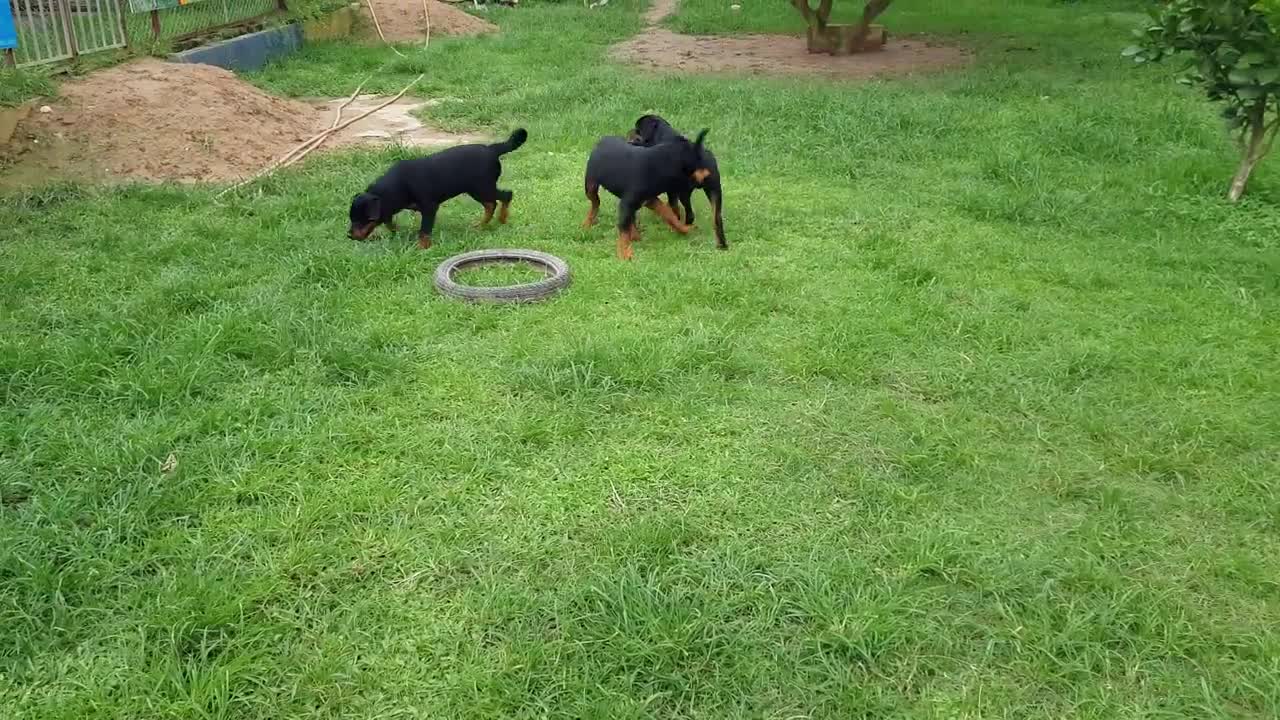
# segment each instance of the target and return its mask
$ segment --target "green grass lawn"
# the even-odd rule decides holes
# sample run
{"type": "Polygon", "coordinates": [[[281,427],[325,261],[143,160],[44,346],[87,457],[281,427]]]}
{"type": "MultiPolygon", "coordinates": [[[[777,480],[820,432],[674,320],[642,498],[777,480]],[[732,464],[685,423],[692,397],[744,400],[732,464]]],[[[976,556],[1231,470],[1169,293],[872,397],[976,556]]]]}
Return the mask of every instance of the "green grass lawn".
{"type": "Polygon", "coordinates": [[[493,287],[536,282],[546,278],[546,274],[534,266],[521,263],[495,263],[464,268],[455,274],[454,279],[464,285],[480,287],[493,287]]]}
{"type": "Polygon", "coordinates": [[[37,96],[55,94],[55,86],[49,77],[38,70],[18,70],[7,68],[0,68],[0,107],[10,107],[17,106],[37,96]]]}
{"type": "MultiPolygon", "coordinates": [[[[883,19],[895,31],[950,36],[976,51],[972,67],[931,77],[863,83],[643,74],[605,60],[606,46],[638,31],[640,2],[616,0],[603,9],[541,4],[490,13],[504,32],[474,40],[433,39],[429,51],[318,45],[251,79],[280,94],[344,96],[375,69],[367,90],[392,93],[423,71],[422,94],[462,99],[431,108],[433,123],[500,134],[525,125],[532,140],[505,161],[504,185],[516,191],[511,225],[478,231],[479,206],[463,198],[444,206],[430,252],[416,250],[412,220],[364,245],[346,239],[346,202],[397,156],[396,150],[325,154],[222,201],[205,188],[55,186],[0,200],[10,227],[0,251],[0,717],[30,719],[535,718],[1276,718],[1280,704],[1280,165],[1263,165],[1244,205],[1224,202],[1235,151],[1201,99],[1169,82],[1168,69],[1134,69],[1119,57],[1136,3],[1021,0],[1006,14],[988,0],[904,0],[883,19]],[[632,264],[615,261],[610,202],[595,231],[582,231],[581,168],[595,137],[622,131],[646,109],[709,135],[725,173],[728,253],[715,250],[704,197],[698,231],[679,238],[648,217],[632,264]],[[443,258],[469,249],[517,246],[553,252],[572,264],[575,285],[551,303],[513,308],[454,304],[435,294],[430,274],[443,258]]],[[[797,30],[790,10],[749,6],[731,30],[797,30]]],[[[725,31],[727,10],[699,0],[671,22],[684,30],[725,31]]]]}

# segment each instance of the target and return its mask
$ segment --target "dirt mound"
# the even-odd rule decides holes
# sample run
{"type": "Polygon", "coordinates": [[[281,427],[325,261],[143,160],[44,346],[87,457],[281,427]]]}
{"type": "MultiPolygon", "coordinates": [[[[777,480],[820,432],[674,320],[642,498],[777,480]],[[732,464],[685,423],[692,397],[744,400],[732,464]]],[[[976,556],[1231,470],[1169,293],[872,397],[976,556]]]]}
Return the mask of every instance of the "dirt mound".
{"type": "MultiPolygon", "coordinates": [[[[423,41],[427,25],[423,7],[423,0],[364,0],[372,3],[384,36],[391,42],[415,43],[423,41]]],[[[460,36],[481,34],[498,30],[497,26],[481,18],[473,16],[454,6],[435,0],[427,0],[431,34],[460,36]]],[[[380,42],[367,6],[362,2],[362,14],[374,38],[380,42]]]]}
{"type": "Polygon", "coordinates": [[[671,69],[688,72],[716,72],[758,74],[798,74],[850,78],[866,78],[938,70],[965,64],[971,59],[968,53],[958,47],[916,39],[893,39],[880,51],[838,57],[808,53],[804,37],[781,35],[752,35],[732,37],[683,35],[654,27],[613,48],[613,56],[626,62],[658,69],[671,69]]]}
{"type": "Polygon", "coordinates": [[[17,132],[32,139],[25,150],[43,155],[51,174],[187,181],[238,178],[259,168],[313,135],[324,123],[321,111],[306,104],[272,96],[236,78],[230,71],[207,65],[171,63],[148,59],[100,71],[62,85],[59,99],[51,104],[49,113],[34,112],[17,132]]]}
{"type": "MultiPolygon", "coordinates": [[[[63,84],[60,98],[49,103],[49,112],[33,112],[18,126],[11,144],[0,147],[0,188],[37,185],[53,177],[92,181],[131,180],[195,182],[231,180],[248,177],[331,125],[339,100],[298,101],[272,96],[239,79],[232,72],[208,65],[170,63],[149,59],[107,69],[63,84]]],[[[449,134],[424,126],[414,114],[436,101],[405,98],[355,123],[325,143],[323,150],[355,144],[395,143],[429,148],[485,140],[479,136],[449,134]]],[[[378,106],[384,98],[362,95],[343,111],[346,120],[378,106]]]]}

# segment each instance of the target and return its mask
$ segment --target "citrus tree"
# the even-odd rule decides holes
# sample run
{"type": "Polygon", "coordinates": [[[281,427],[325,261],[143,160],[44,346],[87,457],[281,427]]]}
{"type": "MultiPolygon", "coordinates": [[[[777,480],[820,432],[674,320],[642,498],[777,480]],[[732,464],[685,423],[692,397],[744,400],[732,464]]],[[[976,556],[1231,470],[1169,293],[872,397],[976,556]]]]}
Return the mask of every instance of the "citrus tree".
{"type": "Polygon", "coordinates": [[[1280,27],[1280,0],[1164,0],[1151,11],[1152,23],[1134,32],[1140,41],[1123,52],[1138,62],[1157,62],[1173,56],[1184,56],[1189,63],[1178,79],[1181,83],[1202,88],[1210,100],[1222,106],[1221,113],[1230,131],[1237,136],[1241,153],[1240,163],[1228,191],[1228,198],[1234,202],[1242,198],[1253,171],[1270,150],[1280,127],[1280,37],[1275,30],[1280,27]]]}
{"type": "Polygon", "coordinates": [[[809,0],[791,0],[792,5],[800,12],[808,27],[809,52],[824,52],[832,54],[847,54],[882,47],[885,41],[884,28],[876,28],[872,22],[888,8],[893,0],[867,0],[859,23],[852,25],[833,24],[829,22],[834,0],[819,0],[818,7],[812,7],[809,0]]]}

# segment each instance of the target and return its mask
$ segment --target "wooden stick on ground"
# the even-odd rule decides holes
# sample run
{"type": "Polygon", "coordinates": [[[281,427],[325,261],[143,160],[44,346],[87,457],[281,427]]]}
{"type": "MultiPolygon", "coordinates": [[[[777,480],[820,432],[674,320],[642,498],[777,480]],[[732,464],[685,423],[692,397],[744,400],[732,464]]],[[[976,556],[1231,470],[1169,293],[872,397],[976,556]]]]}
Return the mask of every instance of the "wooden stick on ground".
{"type": "Polygon", "coordinates": [[[366,77],[357,87],[349,97],[337,108],[334,119],[329,128],[336,128],[341,121],[342,114],[343,110],[351,104],[358,95],[370,77],[366,77]]]}
{"type": "MultiPolygon", "coordinates": [[[[394,53],[402,58],[407,57],[402,53],[393,45],[387,39],[381,27],[378,17],[374,8],[372,0],[366,0],[366,5],[374,22],[375,28],[380,37],[383,41],[394,53]]],[[[425,0],[424,0],[424,10],[425,8],[425,0]]]]}
{"type": "MultiPolygon", "coordinates": [[[[406,86],[394,97],[348,121],[340,123],[343,110],[353,102],[367,81],[368,76],[337,109],[336,115],[330,127],[297,146],[267,167],[252,176],[225,189],[216,195],[215,199],[220,198],[228,193],[251,183],[277,170],[291,165],[299,161],[334,134],[397,101],[426,76],[424,72],[406,86]]],[[[387,41],[378,22],[371,0],[365,0],[381,39],[400,57],[406,57],[387,41]]],[[[430,18],[427,0],[422,0],[426,25],[424,43],[424,50],[429,47],[430,35],[430,18]]]]}
{"type": "Polygon", "coordinates": [[[300,160],[334,134],[395,102],[405,95],[409,90],[425,77],[425,72],[406,86],[395,96],[351,119],[322,131],[315,136],[299,145],[287,154],[263,170],[247,179],[225,189],[214,197],[220,197],[234,190],[244,186],[278,169],[290,166],[300,160]]]}

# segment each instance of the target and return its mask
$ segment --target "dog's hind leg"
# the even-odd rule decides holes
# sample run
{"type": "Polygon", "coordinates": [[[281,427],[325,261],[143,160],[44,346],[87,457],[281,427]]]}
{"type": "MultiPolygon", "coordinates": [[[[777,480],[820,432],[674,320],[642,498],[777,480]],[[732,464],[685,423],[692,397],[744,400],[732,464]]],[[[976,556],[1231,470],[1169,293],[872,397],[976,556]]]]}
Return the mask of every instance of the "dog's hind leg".
{"type": "Polygon", "coordinates": [[[599,189],[599,185],[588,180],[585,185],[585,190],[586,196],[590,203],[589,213],[583,223],[582,228],[588,228],[593,227],[597,221],[600,204],[599,189]]]}
{"type": "Polygon", "coordinates": [[[500,224],[505,224],[509,221],[510,206],[513,199],[513,192],[499,189],[497,195],[500,207],[498,215],[498,220],[500,224]]]}
{"type": "Polygon", "coordinates": [[[482,217],[475,225],[476,228],[486,228],[494,215],[497,205],[497,190],[494,188],[487,190],[467,193],[471,198],[482,205],[484,209],[484,213],[482,217]]]}

